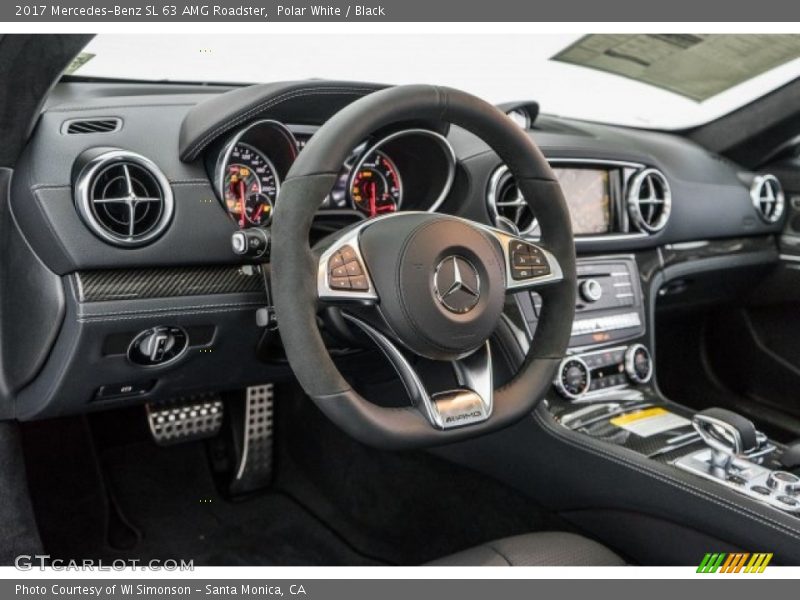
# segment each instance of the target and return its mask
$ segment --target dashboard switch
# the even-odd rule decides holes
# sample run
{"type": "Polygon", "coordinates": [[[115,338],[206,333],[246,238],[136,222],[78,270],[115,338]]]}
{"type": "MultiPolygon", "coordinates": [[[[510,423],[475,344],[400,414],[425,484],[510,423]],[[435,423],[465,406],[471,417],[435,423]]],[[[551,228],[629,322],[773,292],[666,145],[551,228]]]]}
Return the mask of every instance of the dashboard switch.
{"type": "Polygon", "coordinates": [[[601,284],[595,279],[585,279],[580,286],[580,293],[582,297],[586,302],[593,303],[598,301],[602,298],[603,292],[601,284]]]}
{"type": "Polygon", "coordinates": [[[252,258],[268,258],[270,249],[270,236],[268,231],[260,227],[253,227],[234,232],[231,239],[231,246],[234,254],[241,256],[252,258]]]}
{"type": "Polygon", "coordinates": [[[144,381],[146,382],[126,383],[104,385],[99,388],[96,393],[96,399],[100,400],[104,400],[116,398],[123,398],[137,396],[145,394],[153,388],[155,383],[154,381],[144,381]]]}
{"type": "Polygon", "coordinates": [[[132,341],[128,350],[128,358],[132,363],[142,366],[160,366],[176,360],[184,353],[188,346],[188,337],[185,331],[179,327],[159,326],[141,332],[132,341]]]}

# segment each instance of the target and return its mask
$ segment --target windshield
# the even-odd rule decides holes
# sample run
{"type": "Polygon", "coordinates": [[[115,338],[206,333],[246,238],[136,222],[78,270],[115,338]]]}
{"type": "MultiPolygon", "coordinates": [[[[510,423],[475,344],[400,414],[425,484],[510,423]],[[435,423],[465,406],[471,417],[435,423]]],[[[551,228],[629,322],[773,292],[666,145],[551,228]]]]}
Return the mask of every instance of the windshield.
{"type": "Polygon", "coordinates": [[[222,83],[251,83],[315,78],[395,84],[428,83],[461,88],[494,103],[535,99],[544,113],[594,121],[651,128],[676,129],[699,125],[720,117],[800,76],[800,35],[616,35],[468,34],[389,34],[171,35],[98,35],[66,73],[87,77],[222,83]]]}

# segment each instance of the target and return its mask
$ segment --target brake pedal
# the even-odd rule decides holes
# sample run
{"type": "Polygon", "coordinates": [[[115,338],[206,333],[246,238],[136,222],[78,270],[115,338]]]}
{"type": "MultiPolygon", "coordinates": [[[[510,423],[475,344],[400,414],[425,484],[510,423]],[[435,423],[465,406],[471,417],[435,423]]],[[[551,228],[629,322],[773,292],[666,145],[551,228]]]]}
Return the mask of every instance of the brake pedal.
{"type": "Polygon", "coordinates": [[[205,394],[205,395],[176,399],[166,403],[152,404],[146,404],[146,412],[151,433],[156,443],[163,446],[204,439],[216,436],[222,427],[223,419],[223,402],[217,394],[205,394]]]}
{"type": "Polygon", "coordinates": [[[237,433],[240,440],[237,463],[230,486],[230,494],[242,494],[266,487],[271,483],[273,468],[273,419],[274,385],[270,383],[247,388],[243,412],[238,419],[234,413],[233,424],[239,429],[237,433]]]}

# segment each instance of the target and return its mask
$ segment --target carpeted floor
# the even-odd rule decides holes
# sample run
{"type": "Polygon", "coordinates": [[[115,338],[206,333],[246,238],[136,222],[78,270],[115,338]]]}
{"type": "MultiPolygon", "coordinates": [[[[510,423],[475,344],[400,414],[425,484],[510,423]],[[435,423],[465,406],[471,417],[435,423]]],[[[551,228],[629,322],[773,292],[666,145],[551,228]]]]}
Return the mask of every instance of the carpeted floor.
{"type": "Polygon", "coordinates": [[[161,448],[147,442],[105,450],[101,457],[109,488],[130,525],[140,532],[140,541],[129,551],[107,549],[105,558],[132,556],[140,559],[177,557],[195,560],[197,564],[226,565],[368,565],[377,563],[358,554],[293,499],[281,493],[265,493],[236,502],[229,502],[219,496],[212,481],[202,445],[197,443],[161,448]]]}
{"type": "Polygon", "coordinates": [[[555,515],[493,480],[424,452],[383,452],[358,444],[330,423],[307,398],[296,392],[281,393],[277,409],[275,482],[267,491],[233,501],[219,493],[203,441],[159,448],[149,437],[142,408],[96,414],[89,419],[73,417],[27,425],[23,428],[26,463],[36,517],[45,551],[57,559],[97,558],[174,559],[194,560],[196,565],[416,565],[494,539],[526,532],[569,528],[555,515]]]}

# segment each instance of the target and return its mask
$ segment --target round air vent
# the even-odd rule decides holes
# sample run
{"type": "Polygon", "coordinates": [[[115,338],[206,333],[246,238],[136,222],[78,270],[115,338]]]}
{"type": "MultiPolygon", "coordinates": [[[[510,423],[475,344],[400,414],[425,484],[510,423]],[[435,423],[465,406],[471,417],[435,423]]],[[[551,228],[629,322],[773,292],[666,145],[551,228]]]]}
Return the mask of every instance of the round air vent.
{"type": "Polygon", "coordinates": [[[526,201],[520,192],[514,179],[507,166],[503,165],[496,169],[491,176],[487,196],[487,202],[489,213],[495,226],[506,231],[517,232],[522,235],[533,235],[538,234],[538,223],[526,201]]]}
{"type": "Polygon", "coordinates": [[[662,230],[666,225],[670,215],[672,199],[669,185],[664,175],[656,169],[649,168],[641,171],[634,176],[630,182],[627,202],[629,215],[633,223],[639,230],[652,233],[662,230]]]}
{"type": "Polygon", "coordinates": [[[98,237],[111,244],[131,247],[147,244],[161,235],[169,224],[174,210],[174,200],[168,180],[153,162],[143,156],[126,151],[114,150],[102,154],[89,161],[80,172],[75,185],[75,197],[77,209],[86,224],[98,237]]]}
{"type": "Polygon", "coordinates": [[[782,217],[785,209],[785,196],[781,185],[778,179],[774,176],[770,174],[756,176],[751,186],[750,193],[754,208],[765,223],[775,223],[782,217]]]}

